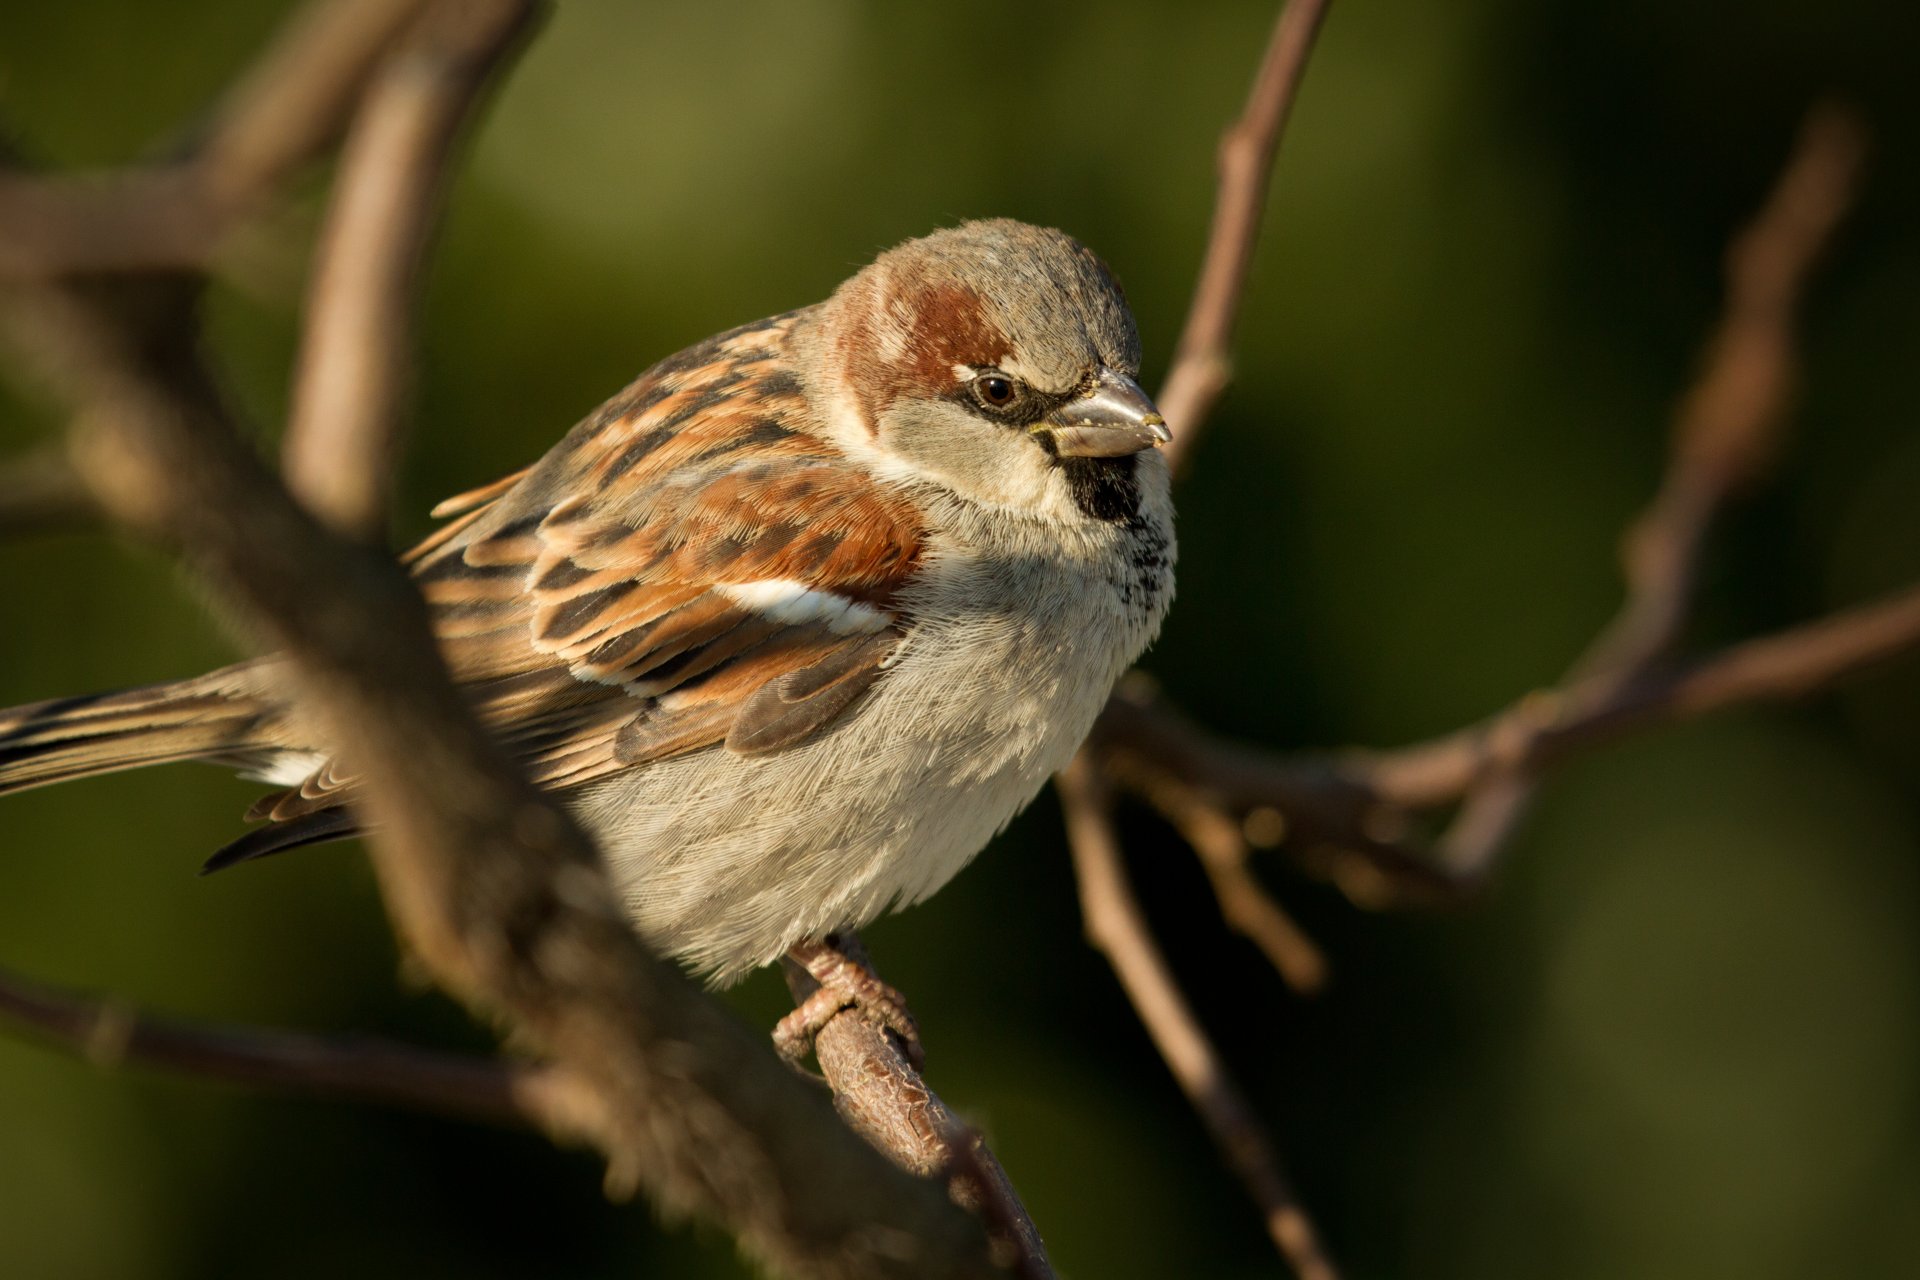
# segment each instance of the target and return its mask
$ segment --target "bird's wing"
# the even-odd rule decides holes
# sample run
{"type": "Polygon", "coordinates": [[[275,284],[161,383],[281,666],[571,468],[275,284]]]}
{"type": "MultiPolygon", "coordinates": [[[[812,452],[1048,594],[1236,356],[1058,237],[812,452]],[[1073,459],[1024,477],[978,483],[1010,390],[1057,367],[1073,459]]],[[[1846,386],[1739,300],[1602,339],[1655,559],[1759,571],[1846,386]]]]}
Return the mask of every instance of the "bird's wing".
{"type": "MultiPolygon", "coordinates": [[[[545,788],[567,788],[636,765],[720,743],[741,754],[788,748],[827,728],[879,675],[903,632],[898,595],[920,558],[922,527],[913,508],[803,427],[810,411],[787,362],[785,317],[723,335],[654,367],[527,472],[441,505],[440,512],[465,511],[409,556],[450,668],[479,713],[545,788]]],[[[264,799],[251,816],[287,821],[350,801],[353,779],[326,767],[298,787],[264,799]]]]}

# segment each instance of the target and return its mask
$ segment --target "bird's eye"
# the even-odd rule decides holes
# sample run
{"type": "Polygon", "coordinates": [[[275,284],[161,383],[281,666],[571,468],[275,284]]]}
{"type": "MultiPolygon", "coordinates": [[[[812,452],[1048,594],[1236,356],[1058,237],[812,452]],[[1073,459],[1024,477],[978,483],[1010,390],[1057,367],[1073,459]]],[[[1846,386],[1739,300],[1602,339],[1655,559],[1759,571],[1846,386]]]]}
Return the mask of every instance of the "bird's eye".
{"type": "Polygon", "coordinates": [[[976,378],[972,385],[975,397],[985,408],[1003,410],[1013,405],[1019,397],[1019,388],[1012,378],[1000,373],[987,373],[976,378]]]}

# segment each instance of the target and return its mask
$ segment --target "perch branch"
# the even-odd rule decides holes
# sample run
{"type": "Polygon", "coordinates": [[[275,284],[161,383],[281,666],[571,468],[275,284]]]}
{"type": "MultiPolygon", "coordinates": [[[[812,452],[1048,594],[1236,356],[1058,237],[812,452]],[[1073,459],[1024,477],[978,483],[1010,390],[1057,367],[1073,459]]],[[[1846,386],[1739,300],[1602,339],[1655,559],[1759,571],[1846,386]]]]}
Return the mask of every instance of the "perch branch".
{"type": "Polygon", "coordinates": [[[1103,777],[1084,752],[1057,778],[1089,941],[1106,955],[1160,1053],[1203,1121],[1221,1154],[1259,1206],[1272,1241],[1301,1280],[1335,1280],[1337,1272],[1322,1250],[1315,1227],[1293,1193],[1270,1141],[1178,987],[1127,880],[1110,817],[1112,795],[1103,777]]]}
{"type": "MultiPolygon", "coordinates": [[[[698,1213],[723,1222],[748,1252],[784,1273],[805,1276],[986,1276],[994,1273],[982,1232],[930,1184],[903,1175],[848,1130],[818,1096],[709,999],[638,946],[587,838],[536,790],[480,730],[441,666],[420,600],[398,565],[314,521],[247,449],[197,347],[198,277],[178,273],[62,284],[44,275],[9,292],[3,330],[22,369],[74,408],[73,457],[93,497],[123,528],[179,551],[251,635],[271,649],[296,713],[356,776],[355,803],[396,929],[444,986],[546,1056],[591,1100],[566,1138],[584,1136],[605,1152],[614,1188],[645,1187],[665,1211],[698,1213]]],[[[480,10],[460,0],[443,0],[450,21],[471,21],[480,10]]],[[[9,241],[8,205],[0,200],[0,242],[9,241]]]]}
{"type": "MultiPolygon", "coordinates": [[[[920,1176],[945,1178],[951,1199],[983,1220],[993,1241],[995,1260],[1027,1280],[1050,1280],[1053,1274],[1039,1233],[1001,1166],[980,1135],[958,1119],[913,1066],[894,1039],[855,1009],[845,1009],[828,1020],[815,1035],[815,1057],[833,1092],[836,1109],[859,1134],[903,1169],[920,1176]]],[[[788,962],[783,968],[797,1006],[820,986],[802,966],[788,962]]],[[[838,934],[841,950],[872,967],[856,934],[838,934]]]]}

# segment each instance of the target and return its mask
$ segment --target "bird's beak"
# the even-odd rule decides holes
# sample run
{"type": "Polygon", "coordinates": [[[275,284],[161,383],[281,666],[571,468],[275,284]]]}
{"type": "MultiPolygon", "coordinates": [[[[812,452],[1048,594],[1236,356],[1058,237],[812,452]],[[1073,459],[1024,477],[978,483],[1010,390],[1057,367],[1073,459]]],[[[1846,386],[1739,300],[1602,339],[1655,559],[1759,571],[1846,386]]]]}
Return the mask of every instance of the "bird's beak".
{"type": "Polygon", "coordinates": [[[1050,436],[1058,455],[1066,457],[1119,457],[1166,445],[1172,438],[1165,421],[1144,391],[1131,378],[1103,369],[1090,392],[1064,405],[1030,429],[1050,436]]]}

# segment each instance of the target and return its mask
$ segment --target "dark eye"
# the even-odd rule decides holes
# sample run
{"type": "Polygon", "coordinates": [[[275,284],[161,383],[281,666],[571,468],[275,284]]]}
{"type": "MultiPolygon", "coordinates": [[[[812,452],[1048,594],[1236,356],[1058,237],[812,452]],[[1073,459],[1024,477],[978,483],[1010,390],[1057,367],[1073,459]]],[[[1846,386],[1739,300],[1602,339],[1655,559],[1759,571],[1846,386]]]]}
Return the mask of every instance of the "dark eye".
{"type": "Polygon", "coordinates": [[[1001,373],[985,373],[974,379],[972,386],[974,395],[982,406],[990,409],[1003,410],[1013,405],[1019,398],[1019,386],[1014,380],[1001,373]]]}

